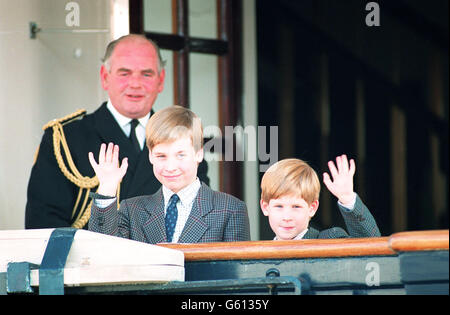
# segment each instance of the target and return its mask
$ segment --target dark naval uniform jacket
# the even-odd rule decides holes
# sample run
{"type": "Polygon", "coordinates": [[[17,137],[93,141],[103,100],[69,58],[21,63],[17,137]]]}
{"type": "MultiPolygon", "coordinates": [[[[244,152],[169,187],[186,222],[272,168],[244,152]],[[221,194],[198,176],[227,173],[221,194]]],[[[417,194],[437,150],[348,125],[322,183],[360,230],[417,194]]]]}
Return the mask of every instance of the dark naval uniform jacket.
{"type": "MultiPolygon", "coordinates": [[[[90,164],[87,153],[92,151],[97,159],[101,143],[112,142],[119,145],[120,151],[119,161],[128,156],[128,167],[127,172],[120,185],[120,200],[126,199],[137,196],[153,194],[162,186],[154,175],[152,167],[149,161],[147,145],[139,154],[134,150],[130,140],[124,133],[106,106],[106,101],[94,112],[79,119],[74,119],[63,125],[63,129],[73,162],[81,175],[93,178],[95,173],[90,164]]],[[[32,169],[27,192],[27,199],[25,221],[25,228],[43,228],[66,227],[73,225],[80,209],[73,209],[77,201],[80,188],[69,180],[62,172],[55,157],[53,141],[53,128],[47,128],[42,138],[37,157],[32,169]]],[[[207,175],[207,165],[204,160],[199,166],[198,175],[199,179],[209,185],[209,179],[207,175]]],[[[67,165],[67,158],[62,154],[65,164],[67,165]]],[[[97,187],[91,191],[96,192],[97,187]]],[[[87,228],[87,224],[83,227],[87,228]]]]}

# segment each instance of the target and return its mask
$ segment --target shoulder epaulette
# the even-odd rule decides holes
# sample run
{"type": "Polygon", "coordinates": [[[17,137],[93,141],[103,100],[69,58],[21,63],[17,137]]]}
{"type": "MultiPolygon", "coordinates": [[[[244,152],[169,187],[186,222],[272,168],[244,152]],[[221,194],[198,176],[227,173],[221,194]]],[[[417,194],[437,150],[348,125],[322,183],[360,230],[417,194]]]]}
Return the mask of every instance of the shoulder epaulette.
{"type": "Polygon", "coordinates": [[[71,122],[75,120],[81,119],[86,113],[86,110],[84,109],[80,109],[73,113],[58,119],[54,119],[50,121],[45,125],[43,126],[43,130],[45,130],[50,127],[52,127],[57,124],[66,124],[71,122]]]}
{"type": "Polygon", "coordinates": [[[90,204],[87,203],[90,190],[98,186],[99,182],[96,176],[92,177],[83,176],[78,170],[71,156],[69,147],[66,140],[63,129],[63,126],[73,121],[81,119],[86,114],[86,110],[82,109],[59,119],[55,119],[46,124],[43,128],[45,130],[51,127],[53,130],[52,141],[53,139],[53,151],[58,166],[65,177],[79,188],[78,196],[73,209],[71,219],[75,220],[71,227],[79,228],[83,228],[89,219],[90,215],[91,202],[90,204]],[[84,191],[84,198],[81,198],[83,194],[84,191]]]}

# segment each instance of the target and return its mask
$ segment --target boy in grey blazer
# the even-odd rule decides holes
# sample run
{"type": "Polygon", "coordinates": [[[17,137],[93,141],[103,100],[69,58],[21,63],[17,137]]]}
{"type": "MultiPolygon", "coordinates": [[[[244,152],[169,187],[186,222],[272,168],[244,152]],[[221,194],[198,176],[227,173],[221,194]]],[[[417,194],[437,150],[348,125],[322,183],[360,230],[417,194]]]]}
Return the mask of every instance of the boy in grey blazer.
{"type": "Polygon", "coordinates": [[[319,231],[309,226],[309,222],[315,214],[319,206],[320,183],[316,173],[306,162],[298,159],[287,159],[277,162],[268,169],[261,180],[261,197],[260,204],[264,215],[268,216],[270,225],[275,235],[275,240],[310,239],[327,238],[364,237],[374,237],[381,236],[378,227],[371,213],[358,196],[353,190],[353,176],[356,169],[354,159],[349,162],[346,155],[336,157],[336,166],[331,160],[328,164],[333,181],[328,173],[323,173],[323,180],[329,191],[338,198],[338,206],[345,222],[348,232],[338,227],[331,228],[323,231],[319,231]]]}
{"type": "Polygon", "coordinates": [[[200,119],[191,111],[181,106],[171,106],[155,113],[149,120],[146,130],[146,141],[149,151],[149,157],[156,178],[161,182],[162,186],[155,194],[136,197],[122,201],[118,210],[116,195],[119,184],[126,172],[128,164],[125,157],[119,167],[119,147],[111,143],[101,145],[98,164],[91,151],[89,154],[89,160],[99,180],[99,188],[94,196],[88,230],[153,244],[165,242],[185,243],[232,241],[241,241],[250,240],[249,221],[245,203],[230,195],[212,190],[198,179],[197,174],[198,165],[203,159],[203,132],[200,119]]]}

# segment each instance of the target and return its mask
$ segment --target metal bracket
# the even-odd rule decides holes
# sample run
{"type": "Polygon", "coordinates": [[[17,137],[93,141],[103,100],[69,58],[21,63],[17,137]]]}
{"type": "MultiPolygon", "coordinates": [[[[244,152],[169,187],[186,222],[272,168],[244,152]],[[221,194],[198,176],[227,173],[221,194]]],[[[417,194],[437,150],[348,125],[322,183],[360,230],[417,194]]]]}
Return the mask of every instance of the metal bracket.
{"type": "Polygon", "coordinates": [[[29,22],[29,35],[30,39],[36,39],[36,33],[37,33],[42,30],[36,26],[38,25],[34,22],[29,22]]]}
{"type": "Polygon", "coordinates": [[[262,289],[267,288],[270,295],[274,295],[278,294],[277,289],[280,286],[292,286],[294,290],[291,294],[298,295],[302,294],[302,283],[298,278],[291,276],[280,276],[280,272],[275,268],[272,268],[266,271],[266,277],[254,278],[230,279],[193,281],[179,282],[175,281],[160,285],[156,285],[151,288],[147,288],[148,292],[152,294],[158,293],[169,294],[192,294],[208,292],[208,294],[212,294],[214,292],[241,292],[241,290],[245,290],[262,289]]]}
{"type": "Polygon", "coordinates": [[[107,33],[111,31],[108,29],[43,29],[39,27],[38,26],[36,22],[29,22],[29,38],[32,39],[36,39],[36,34],[40,32],[49,33],[79,33],[83,34],[102,33],[107,33]]]}
{"type": "Polygon", "coordinates": [[[212,295],[214,291],[224,292],[240,292],[240,290],[256,288],[269,288],[269,294],[277,294],[271,287],[283,285],[292,285],[294,289],[293,295],[301,295],[301,282],[297,278],[290,276],[281,276],[283,277],[269,278],[254,278],[234,279],[216,280],[198,281],[176,282],[172,282],[163,285],[155,286],[148,291],[153,294],[157,293],[170,294],[186,294],[184,293],[193,294],[203,292],[207,292],[212,295]]]}
{"type": "Polygon", "coordinates": [[[53,231],[49,239],[39,270],[39,295],[60,295],[64,294],[64,269],[67,258],[77,229],[71,228],[58,228],[53,231]]]}

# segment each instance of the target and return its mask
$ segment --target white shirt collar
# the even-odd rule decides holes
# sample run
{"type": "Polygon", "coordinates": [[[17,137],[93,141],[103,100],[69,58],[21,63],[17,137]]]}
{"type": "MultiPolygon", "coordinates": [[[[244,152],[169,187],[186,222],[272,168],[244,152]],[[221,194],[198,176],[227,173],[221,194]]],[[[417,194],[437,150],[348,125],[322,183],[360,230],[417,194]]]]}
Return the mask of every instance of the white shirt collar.
{"type": "MultiPolygon", "coordinates": [[[[303,239],[303,238],[307,232],[308,230],[308,228],[305,229],[305,230],[300,233],[295,237],[291,240],[298,240],[303,239]]],[[[274,240],[278,240],[277,236],[275,236],[274,240]]]]}
{"type": "MultiPolygon", "coordinates": [[[[127,136],[129,136],[130,129],[129,124],[132,119],[121,114],[120,114],[112,104],[110,100],[108,100],[107,105],[107,107],[122,129],[125,132],[126,129],[128,129],[128,132],[126,132],[127,136]]],[[[150,113],[147,114],[147,115],[143,117],[138,119],[139,122],[142,127],[145,128],[150,117],[150,113]]]]}
{"type": "MultiPolygon", "coordinates": [[[[195,181],[181,190],[176,194],[180,197],[180,201],[183,205],[187,206],[193,203],[194,200],[197,195],[198,191],[201,187],[201,184],[199,178],[197,177],[195,181]]],[[[162,186],[165,208],[166,208],[171,197],[175,193],[168,188],[163,185],[162,186]]]]}
{"type": "MultiPolygon", "coordinates": [[[[130,123],[132,119],[121,114],[115,109],[110,100],[108,100],[107,105],[108,110],[109,110],[117,122],[127,138],[130,136],[131,129],[131,125],[130,123]]],[[[150,113],[145,116],[139,119],[138,118],[139,123],[136,127],[136,136],[139,142],[141,149],[143,148],[145,143],[146,137],[146,126],[148,121],[150,117],[150,113]]]]}

